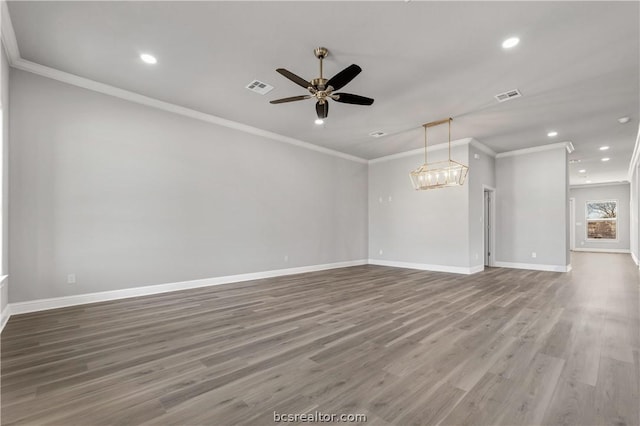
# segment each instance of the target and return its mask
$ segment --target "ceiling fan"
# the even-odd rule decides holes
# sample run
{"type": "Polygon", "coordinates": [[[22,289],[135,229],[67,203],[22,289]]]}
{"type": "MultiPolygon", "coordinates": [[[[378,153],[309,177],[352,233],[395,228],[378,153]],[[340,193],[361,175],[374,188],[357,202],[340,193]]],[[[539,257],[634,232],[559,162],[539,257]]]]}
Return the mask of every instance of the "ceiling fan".
{"type": "Polygon", "coordinates": [[[297,101],[314,98],[317,99],[316,106],[316,111],[318,119],[316,123],[321,124],[323,119],[327,118],[329,106],[328,100],[331,99],[337,102],[360,105],[371,105],[374,101],[374,99],[353,94],[345,93],[333,93],[346,85],[359,74],[362,70],[358,65],[354,64],[347,67],[328,80],[323,77],[323,60],[328,54],[328,49],[324,47],[319,47],[313,50],[315,55],[320,61],[320,77],[307,81],[293,73],[283,68],[278,68],[276,71],[293,82],[308,90],[310,94],[284,98],[270,101],[271,104],[276,104],[297,101]]]}

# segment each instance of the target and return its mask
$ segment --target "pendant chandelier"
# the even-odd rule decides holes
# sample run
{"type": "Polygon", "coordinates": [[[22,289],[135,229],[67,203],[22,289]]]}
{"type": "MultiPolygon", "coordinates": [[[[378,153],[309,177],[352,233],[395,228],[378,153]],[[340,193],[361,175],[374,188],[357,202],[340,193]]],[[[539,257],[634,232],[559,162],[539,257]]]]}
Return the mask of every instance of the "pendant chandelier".
{"type": "Polygon", "coordinates": [[[446,119],[423,124],[424,130],[425,158],[424,164],[411,172],[410,177],[415,190],[423,190],[441,188],[445,187],[460,186],[464,184],[468,171],[468,167],[451,159],[451,124],[452,118],[446,119]],[[448,156],[448,161],[444,161],[428,163],[427,158],[427,128],[446,123],[449,125],[448,156]]]}

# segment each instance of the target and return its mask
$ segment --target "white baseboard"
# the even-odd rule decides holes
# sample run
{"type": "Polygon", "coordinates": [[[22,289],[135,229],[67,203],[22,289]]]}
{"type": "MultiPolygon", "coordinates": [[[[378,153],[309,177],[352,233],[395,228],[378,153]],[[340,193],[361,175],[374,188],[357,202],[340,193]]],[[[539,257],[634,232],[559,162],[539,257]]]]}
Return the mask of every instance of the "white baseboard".
{"type": "MultiPolygon", "coordinates": [[[[463,267],[391,261],[376,259],[350,261],[258,272],[163,284],[100,292],[35,300],[23,302],[9,303],[1,313],[0,331],[3,329],[11,315],[21,314],[86,304],[157,294],[174,291],[198,288],[296,274],[369,264],[432,271],[462,274],[468,275],[483,271],[485,265],[478,265],[470,267],[463,267]]],[[[496,262],[494,266],[548,271],[567,272],[571,269],[571,265],[565,266],[496,262]]]]}
{"type": "Polygon", "coordinates": [[[632,260],[633,258],[634,263],[640,267],[640,264],[638,259],[636,255],[634,254],[636,253],[631,252],[632,260]]]}
{"type": "Polygon", "coordinates": [[[536,264],[518,263],[497,261],[495,263],[495,267],[501,267],[519,269],[523,269],[543,271],[558,272],[568,272],[572,269],[570,264],[566,265],[554,265],[536,264]]]}
{"type": "Polygon", "coordinates": [[[576,248],[572,250],[578,252],[591,252],[612,253],[620,253],[629,254],[631,250],[627,249],[613,249],[591,248],[576,248]]]}
{"type": "Polygon", "coordinates": [[[0,333],[1,333],[9,319],[10,315],[10,308],[9,304],[7,304],[0,314],[0,333]]]}
{"type": "Polygon", "coordinates": [[[392,261],[376,259],[369,259],[367,263],[374,265],[395,267],[430,271],[462,274],[469,275],[484,270],[484,266],[464,267],[441,265],[426,264],[396,261],[392,261]]]}
{"type": "Polygon", "coordinates": [[[470,272],[470,274],[473,274],[484,271],[485,267],[485,265],[477,265],[469,268],[470,272]]]}
{"type": "Polygon", "coordinates": [[[367,260],[361,260],[349,261],[292,268],[234,275],[171,283],[92,293],[13,303],[9,304],[9,314],[14,315],[72,306],[157,294],[174,291],[190,289],[239,282],[324,270],[367,264],[367,260]]]}
{"type": "Polygon", "coordinates": [[[0,333],[1,333],[8,320],[10,316],[10,309],[9,305],[7,301],[3,299],[4,293],[4,288],[7,284],[6,278],[9,276],[5,275],[0,277],[0,333]]]}

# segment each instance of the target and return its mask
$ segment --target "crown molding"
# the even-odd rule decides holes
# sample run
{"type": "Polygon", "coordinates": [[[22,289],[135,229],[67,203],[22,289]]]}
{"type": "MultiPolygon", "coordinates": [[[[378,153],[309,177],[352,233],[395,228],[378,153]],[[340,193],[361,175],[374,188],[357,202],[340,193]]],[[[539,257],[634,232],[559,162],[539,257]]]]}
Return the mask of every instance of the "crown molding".
{"type": "Polygon", "coordinates": [[[613,181],[611,182],[592,183],[590,184],[581,184],[571,185],[570,184],[569,189],[578,189],[591,188],[600,187],[613,186],[624,185],[628,185],[631,183],[628,181],[613,181]]]}
{"type": "Polygon", "coordinates": [[[539,152],[556,149],[562,148],[566,149],[568,153],[574,152],[574,147],[570,141],[556,143],[538,146],[506,152],[498,153],[495,158],[501,158],[513,156],[524,155],[539,152]]]}
{"type": "Polygon", "coordinates": [[[476,139],[472,138],[470,145],[490,156],[494,158],[496,157],[497,153],[487,146],[481,142],[476,139]]]}
{"type": "MultiPolygon", "coordinates": [[[[416,149],[399,153],[376,158],[368,161],[369,164],[373,164],[392,160],[400,158],[408,157],[424,153],[424,147],[416,149]]],[[[462,146],[470,144],[472,142],[472,138],[465,138],[457,140],[451,142],[451,146],[454,147],[462,146]]],[[[427,151],[428,152],[436,151],[448,148],[448,143],[435,144],[437,145],[428,146],[427,151]]]]}
{"type": "Polygon", "coordinates": [[[628,175],[628,180],[632,182],[634,171],[638,163],[640,155],[640,125],[639,125],[634,148],[630,162],[629,166],[628,175]]]}
{"type": "Polygon", "coordinates": [[[281,142],[329,155],[356,162],[366,164],[367,160],[362,158],[326,148],[293,138],[209,114],[139,94],[62,71],[19,58],[13,62],[12,67],[18,69],[65,83],[140,104],[191,118],[244,132],[250,134],[281,142]]]}
{"type": "Polygon", "coordinates": [[[14,31],[6,3],[6,0],[1,0],[0,12],[1,38],[6,50],[9,63],[11,67],[79,87],[158,109],[229,128],[269,139],[363,164],[367,164],[367,160],[362,158],[293,138],[202,112],[119,88],[62,71],[33,62],[21,58],[14,31]]]}
{"type": "Polygon", "coordinates": [[[12,67],[15,61],[21,58],[14,30],[10,17],[6,0],[0,0],[0,37],[6,53],[9,64],[12,67]]]}

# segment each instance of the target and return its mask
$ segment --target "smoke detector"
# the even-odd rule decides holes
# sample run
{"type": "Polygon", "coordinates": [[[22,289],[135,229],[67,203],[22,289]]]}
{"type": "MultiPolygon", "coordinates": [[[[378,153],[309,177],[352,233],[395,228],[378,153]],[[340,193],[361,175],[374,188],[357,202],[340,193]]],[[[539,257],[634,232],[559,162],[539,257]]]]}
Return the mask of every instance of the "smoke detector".
{"type": "Polygon", "coordinates": [[[515,89],[495,95],[494,96],[498,102],[502,102],[517,98],[522,96],[521,91],[520,93],[518,89],[515,89]]]}
{"type": "Polygon", "coordinates": [[[259,94],[263,95],[271,91],[274,87],[266,83],[262,82],[258,80],[254,80],[246,86],[245,87],[250,90],[259,94]]]}

